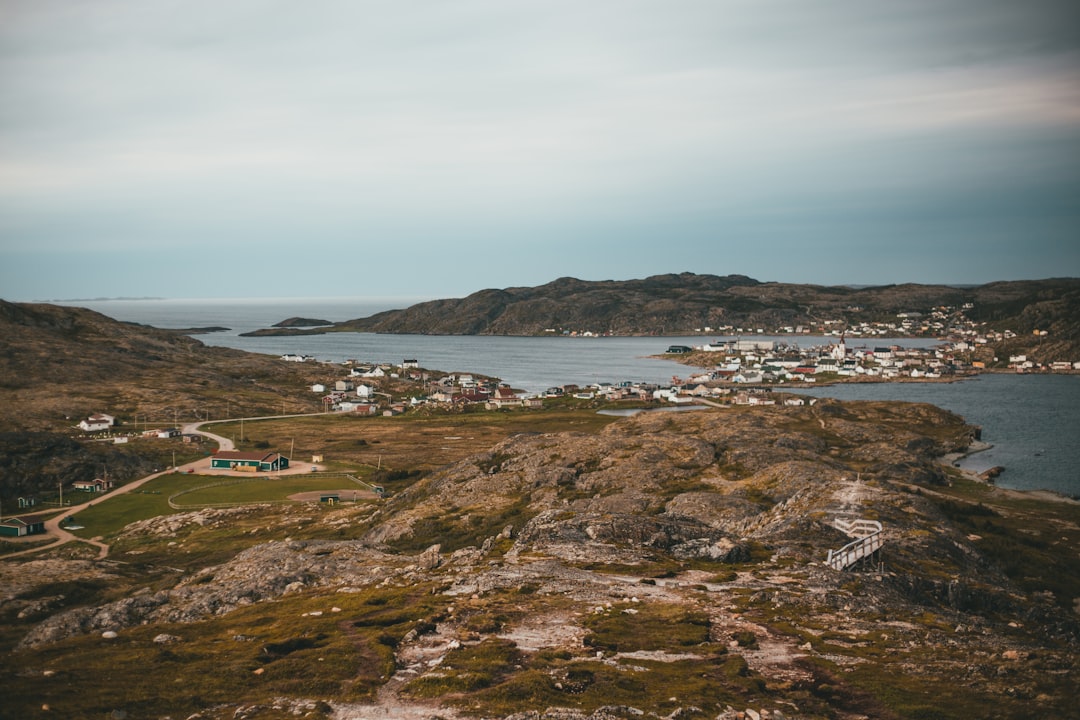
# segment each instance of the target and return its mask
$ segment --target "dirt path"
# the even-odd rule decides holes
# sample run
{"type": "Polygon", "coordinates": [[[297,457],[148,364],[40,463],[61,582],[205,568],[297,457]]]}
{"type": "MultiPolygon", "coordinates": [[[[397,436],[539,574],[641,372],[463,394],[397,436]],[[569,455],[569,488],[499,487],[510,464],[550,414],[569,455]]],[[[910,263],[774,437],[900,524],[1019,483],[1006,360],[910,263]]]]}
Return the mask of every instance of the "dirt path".
{"type": "MultiPolygon", "coordinates": [[[[45,535],[54,539],[51,543],[4,555],[3,559],[21,556],[53,549],[73,541],[82,542],[99,548],[98,560],[108,557],[109,546],[98,539],[88,539],[77,536],[61,527],[62,520],[94,505],[135,490],[150,481],[173,471],[171,467],[164,471],[156,472],[126,484],[78,505],[62,508],[62,512],[45,521],[45,535]]],[[[219,443],[219,449],[231,449],[233,445],[231,440],[200,430],[201,422],[184,425],[183,433],[202,435],[219,443]]],[[[178,467],[179,472],[207,470],[211,464],[209,458],[203,458],[178,467]]]]}

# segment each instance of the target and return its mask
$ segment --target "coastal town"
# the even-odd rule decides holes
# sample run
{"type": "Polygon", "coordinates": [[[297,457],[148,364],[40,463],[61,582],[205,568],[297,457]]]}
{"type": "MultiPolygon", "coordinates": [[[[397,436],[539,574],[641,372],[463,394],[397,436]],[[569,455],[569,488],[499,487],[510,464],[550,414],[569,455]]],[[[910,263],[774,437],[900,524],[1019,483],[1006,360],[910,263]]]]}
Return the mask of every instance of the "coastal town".
{"type": "MultiPolygon", "coordinates": [[[[835,341],[809,346],[756,336],[729,338],[694,346],[673,344],[657,357],[678,361],[692,369],[684,378],[675,374],[667,384],[628,381],[596,382],[584,386],[569,384],[551,387],[542,393],[522,394],[495,379],[463,373],[438,373],[421,369],[417,359],[406,359],[399,365],[344,361],[347,377],[313,385],[311,391],[321,393],[326,410],[395,416],[411,408],[460,408],[473,406],[489,410],[512,408],[542,408],[545,400],[559,399],[652,402],[684,404],[710,400],[734,404],[774,404],[764,396],[773,390],[842,382],[950,381],[988,371],[1080,373],[1080,362],[1038,363],[1024,354],[1008,355],[1005,367],[997,357],[986,358],[986,349],[1017,335],[1011,332],[980,332],[969,326],[946,326],[944,308],[940,317],[933,313],[918,326],[910,316],[902,319],[899,326],[859,326],[850,331],[860,345],[848,345],[846,329],[822,338],[835,341]],[[866,336],[928,330],[947,330],[952,338],[932,347],[908,347],[898,344],[866,345],[866,336]],[[388,393],[383,384],[395,382],[395,393],[388,393]]],[[[292,362],[315,362],[311,356],[287,354],[280,359],[292,362]]],[[[802,404],[802,398],[792,396],[783,402],[802,404]]],[[[744,328],[720,328],[740,332],[744,328]]]]}
{"type": "MultiPolygon", "coordinates": [[[[283,354],[279,361],[316,366],[325,378],[308,386],[310,393],[317,394],[320,412],[389,418],[406,413],[429,414],[542,409],[561,406],[605,408],[613,410],[663,406],[782,405],[799,406],[816,402],[815,398],[783,391],[840,383],[893,382],[948,382],[986,372],[1033,373],[1080,373],[1080,361],[1040,363],[1024,354],[996,356],[997,348],[1018,336],[1013,331],[991,331],[963,317],[964,308],[940,307],[928,313],[902,313],[892,322],[851,324],[841,320],[823,320],[817,327],[777,327],[778,335],[766,335],[766,328],[725,327],[700,329],[726,334],[698,345],[673,344],[653,356],[683,364],[687,370],[663,383],[620,380],[552,386],[541,392],[523,392],[495,378],[467,372],[447,372],[424,368],[416,357],[393,363],[360,361],[326,362],[305,354],[283,354]],[[898,343],[897,338],[922,338],[911,346],[898,343]],[[942,338],[939,344],[927,345],[926,338],[942,338]]],[[[70,429],[83,438],[122,444],[134,441],[173,440],[185,446],[197,447],[205,438],[178,423],[157,425],[119,419],[109,411],[86,416],[70,429]]],[[[110,488],[113,482],[104,475],[69,486],[69,492],[98,494],[110,488]]],[[[21,498],[20,510],[31,509],[33,498],[21,498]]],[[[32,534],[38,528],[25,528],[21,532],[32,534]]]]}

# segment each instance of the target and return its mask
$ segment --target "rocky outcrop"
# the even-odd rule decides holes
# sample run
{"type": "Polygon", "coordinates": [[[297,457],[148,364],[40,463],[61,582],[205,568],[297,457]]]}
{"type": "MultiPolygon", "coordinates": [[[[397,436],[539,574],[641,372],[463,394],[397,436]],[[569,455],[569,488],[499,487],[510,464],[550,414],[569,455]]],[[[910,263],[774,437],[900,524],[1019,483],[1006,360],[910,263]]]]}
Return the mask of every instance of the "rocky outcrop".
{"type": "Polygon", "coordinates": [[[241,606],[272,599],[310,587],[363,587],[416,571],[421,564],[433,565],[431,554],[417,558],[387,555],[351,542],[310,542],[289,541],[262,544],[241,552],[232,560],[222,565],[206,569],[182,580],[174,588],[134,596],[100,606],[75,609],[55,616],[37,626],[22,642],[22,646],[33,646],[77,634],[116,629],[153,622],[187,623],[227,613],[241,606]]]}

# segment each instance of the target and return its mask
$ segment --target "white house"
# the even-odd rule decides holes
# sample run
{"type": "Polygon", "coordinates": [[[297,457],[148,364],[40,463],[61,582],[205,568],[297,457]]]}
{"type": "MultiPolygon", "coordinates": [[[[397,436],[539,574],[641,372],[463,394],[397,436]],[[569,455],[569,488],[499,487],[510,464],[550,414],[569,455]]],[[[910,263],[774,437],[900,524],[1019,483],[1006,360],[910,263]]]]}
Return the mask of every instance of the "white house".
{"type": "Polygon", "coordinates": [[[375,391],[374,387],[364,384],[360,384],[356,386],[355,390],[357,397],[367,399],[373,397],[375,391]]]}
{"type": "Polygon", "coordinates": [[[317,393],[324,393],[326,390],[325,384],[317,383],[311,386],[311,391],[317,393]]]}
{"type": "Polygon", "coordinates": [[[115,424],[115,417],[108,415],[99,413],[91,416],[81,421],[78,425],[81,429],[87,432],[96,432],[110,429],[115,424]]]}

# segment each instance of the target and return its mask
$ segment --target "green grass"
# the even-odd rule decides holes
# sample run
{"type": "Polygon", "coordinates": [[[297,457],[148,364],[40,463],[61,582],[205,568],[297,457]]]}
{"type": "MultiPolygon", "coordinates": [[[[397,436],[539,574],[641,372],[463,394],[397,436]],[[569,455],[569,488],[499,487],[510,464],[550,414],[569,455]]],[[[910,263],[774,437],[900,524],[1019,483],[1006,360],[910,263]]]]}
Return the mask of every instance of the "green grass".
{"type": "Polygon", "coordinates": [[[88,538],[100,536],[107,538],[115,535],[128,524],[136,521],[177,512],[169,507],[167,500],[172,493],[185,487],[191,487],[208,482],[206,477],[202,476],[171,474],[150,481],[137,490],[113,497],[103,502],[97,502],[73,516],[75,523],[84,528],[71,531],[78,536],[88,538]]]}
{"type": "Polygon", "coordinates": [[[392,646],[427,617],[443,609],[426,585],[403,589],[391,588],[325,597],[302,595],[240,608],[224,616],[190,624],[164,624],[124,629],[116,639],[106,640],[96,633],[14,653],[0,669],[0,693],[4,694],[2,717],[36,717],[43,703],[49,704],[55,717],[85,718],[106,717],[116,708],[126,711],[129,717],[185,716],[220,703],[264,702],[267,697],[333,698],[346,702],[369,701],[394,670],[392,646]],[[366,620],[391,607],[408,607],[408,611],[379,623],[366,620]],[[152,641],[161,632],[183,638],[179,643],[159,644],[152,641]],[[45,669],[55,674],[46,678],[45,669]]]}
{"type": "MultiPolygon", "coordinates": [[[[288,495],[301,492],[344,489],[353,484],[347,478],[317,473],[283,477],[226,478],[212,476],[174,473],[165,475],[148,482],[138,489],[93,505],[74,516],[75,523],[84,527],[71,532],[81,537],[115,537],[126,525],[139,520],[182,512],[207,505],[276,502],[287,502],[288,495]],[[170,496],[182,509],[172,509],[168,503],[170,496]]],[[[356,485],[358,492],[366,489],[356,485]]]]}
{"type": "Polygon", "coordinates": [[[236,503],[286,502],[289,495],[304,492],[348,490],[351,485],[359,494],[368,495],[369,489],[339,475],[326,475],[319,472],[305,475],[277,476],[229,479],[223,482],[219,477],[203,487],[198,487],[181,495],[172,497],[175,504],[185,506],[193,506],[236,503]]]}
{"type": "Polygon", "coordinates": [[[689,610],[683,606],[651,603],[641,604],[616,604],[605,612],[590,615],[584,623],[591,633],[584,638],[585,646],[612,652],[626,652],[660,650],[678,652],[709,642],[710,624],[706,613],[689,610]]]}

